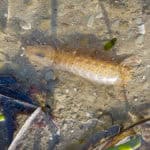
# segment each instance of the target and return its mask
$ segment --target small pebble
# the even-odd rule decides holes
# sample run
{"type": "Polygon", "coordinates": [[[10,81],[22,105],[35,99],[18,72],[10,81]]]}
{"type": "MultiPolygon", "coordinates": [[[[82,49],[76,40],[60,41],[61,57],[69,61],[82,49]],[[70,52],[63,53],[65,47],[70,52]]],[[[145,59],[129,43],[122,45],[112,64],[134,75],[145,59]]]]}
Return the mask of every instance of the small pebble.
{"type": "Polygon", "coordinates": [[[146,76],[144,76],[143,75],[142,80],[145,80],[146,78],[146,76]]]}
{"type": "Polygon", "coordinates": [[[22,53],[20,55],[22,58],[25,54],[25,48],[23,47],[21,47],[22,53]]]}
{"type": "Polygon", "coordinates": [[[73,130],[69,131],[72,133],[75,131],[73,130]]]}
{"type": "Polygon", "coordinates": [[[21,47],[21,50],[25,50],[25,48],[23,47],[21,47]]]}
{"type": "Polygon", "coordinates": [[[31,28],[31,24],[29,23],[23,23],[22,25],[21,23],[21,28],[25,30],[30,30],[31,28]]]}
{"type": "Polygon", "coordinates": [[[6,14],[5,12],[4,17],[6,17],[7,19],[8,15],[7,12],[6,14]]]}
{"type": "Polygon", "coordinates": [[[138,26],[138,30],[139,34],[143,34],[144,36],[145,32],[145,26],[146,25],[142,24],[138,26]]]}
{"type": "Polygon", "coordinates": [[[56,133],[56,135],[60,136],[60,129],[58,129],[56,133]]]}
{"type": "Polygon", "coordinates": [[[74,88],[74,91],[77,92],[77,88],[74,88]]]}
{"type": "Polygon", "coordinates": [[[91,114],[87,112],[86,113],[86,117],[91,117],[91,114]]]}
{"type": "Polygon", "coordinates": [[[98,114],[101,115],[104,113],[101,111],[99,111],[98,114]]]}
{"type": "Polygon", "coordinates": [[[103,14],[101,13],[95,16],[97,17],[94,18],[98,19],[103,17],[103,14]]]}
{"type": "Polygon", "coordinates": [[[92,28],[93,27],[94,19],[94,15],[90,16],[90,17],[88,21],[87,26],[88,27],[92,28]]]}
{"type": "Polygon", "coordinates": [[[69,89],[66,89],[65,92],[68,93],[69,93],[69,89]]]}
{"type": "Polygon", "coordinates": [[[150,65],[145,66],[148,68],[150,68],[150,65]]]}
{"type": "Polygon", "coordinates": [[[97,96],[97,93],[95,92],[92,94],[95,96],[97,96]]]}
{"type": "Polygon", "coordinates": [[[51,135],[49,139],[50,140],[51,140],[52,142],[53,138],[51,135]]]}
{"type": "Polygon", "coordinates": [[[23,53],[21,53],[20,56],[22,57],[26,54],[23,53]]]}
{"type": "Polygon", "coordinates": [[[136,102],[139,100],[136,98],[133,100],[136,102]]]}

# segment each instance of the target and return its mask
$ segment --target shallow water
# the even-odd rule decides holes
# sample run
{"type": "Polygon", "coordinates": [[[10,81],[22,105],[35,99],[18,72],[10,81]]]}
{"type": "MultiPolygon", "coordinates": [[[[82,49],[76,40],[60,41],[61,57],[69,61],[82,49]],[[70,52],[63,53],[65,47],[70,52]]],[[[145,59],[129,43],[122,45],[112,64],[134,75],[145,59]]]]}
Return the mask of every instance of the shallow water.
{"type": "MultiPolygon", "coordinates": [[[[149,1],[143,0],[132,0],[132,2],[128,0],[107,1],[99,0],[88,1],[82,0],[34,0],[9,0],[7,1],[0,1],[0,59],[1,63],[0,73],[5,74],[13,74],[27,92],[32,85],[43,91],[46,96],[45,98],[48,104],[53,108],[53,112],[56,121],[61,130],[61,142],[55,149],[65,149],[70,146],[76,147],[81,136],[92,134],[92,130],[101,130],[110,127],[112,123],[118,123],[126,126],[142,118],[149,117],[150,113],[150,94],[149,90],[150,86],[150,54],[149,49],[150,45],[149,41],[150,35],[150,18],[149,1]],[[124,89],[121,87],[96,84],[67,72],[53,70],[49,67],[42,67],[31,63],[25,55],[25,47],[28,45],[37,45],[40,44],[50,44],[57,48],[74,53],[80,53],[83,55],[90,55],[99,58],[110,58],[115,59],[119,56],[127,56],[132,55],[131,58],[124,60],[126,64],[130,65],[133,70],[133,78],[124,89]],[[117,37],[117,43],[113,49],[107,52],[103,50],[103,44],[113,37],[117,37]],[[111,114],[112,119],[107,115],[100,118],[101,123],[96,127],[87,120],[95,119],[106,113],[111,114]],[[83,130],[78,128],[86,123],[83,130]],[[144,24],[145,32],[143,28],[144,24]]],[[[24,123],[24,119],[20,117],[18,120],[20,126],[24,123]]],[[[32,149],[29,144],[28,149],[32,149]]]]}

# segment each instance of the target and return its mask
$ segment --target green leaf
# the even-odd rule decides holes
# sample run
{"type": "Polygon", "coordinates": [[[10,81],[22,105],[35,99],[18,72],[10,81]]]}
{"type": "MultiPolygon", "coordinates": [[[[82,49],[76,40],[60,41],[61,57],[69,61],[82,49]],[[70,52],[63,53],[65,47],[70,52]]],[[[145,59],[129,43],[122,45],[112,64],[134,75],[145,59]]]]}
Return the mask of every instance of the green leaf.
{"type": "Polygon", "coordinates": [[[0,114],[0,122],[5,121],[5,116],[2,114],[0,114]]]}
{"type": "Polygon", "coordinates": [[[118,38],[114,38],[104,44],[104,50],[107,50],[105,51],[110,50],[112,49],[112,46],[113,48],[116,43],[117,39],[118,38]]]}

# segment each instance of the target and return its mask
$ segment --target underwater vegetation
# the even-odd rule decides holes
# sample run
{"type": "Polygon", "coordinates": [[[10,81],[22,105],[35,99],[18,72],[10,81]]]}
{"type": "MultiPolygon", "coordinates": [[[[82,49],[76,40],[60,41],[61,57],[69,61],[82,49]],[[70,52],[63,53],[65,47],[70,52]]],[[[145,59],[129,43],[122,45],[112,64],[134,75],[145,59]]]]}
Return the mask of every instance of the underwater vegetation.
{"type": "Polygon", "coordinates": [[[37,107],[37,105],[33,101],[27,94],[23,92],[18,89],[16,89],[16,86],[17,80],[10,76],[0,76],[0,104],[2,108],[3,114],[3,120],[5,121],[6,129],[7,127],[7,132],[8,146],[12,142],[14,133],[16,129],[16,117],[17,113],[30,113],[34,111],[37,107]]]}
{"type": "Polygon", "coordinates": [[[134,150],[138,149],[141,145],[142,142],[141,137],[140,135],[135,135],[137,136],[131,136],[129,140],[130,141],[128,141],[125,143],[120,144],[113,147],[106,149],[109,150],[134,150]]]}
{"type": "Polygon", "coordinates": [[[0,85],[4,85],[15,84],[17,82],[16,79],[10,76],[0,76],[0,85]]]}
{"type": "Polygon", "coordinates": [[[0,122],[1,122],[5,121],[5,117],[1,112],[0,117],[0,122]]]}
{"type": "MultiPolygon", "coordinates": [[[[149,141],[150,134],[149,131],[146,131],[146,128],[149,129],[149,124],[150,118],[145,118],[135,123],[124,129],[123,128],[121,129],[120,127],[120,131],[115,135],[111,137],[104,140],[103,138],[103,141],[101,137],[99,140],[99,142],[97,142],[97,144],[102,146],[101,149],[104,150],[137,150],[135,149],[144,150],[142,149],[146,150],[149,149],[149,143],[148,146],[146,141],[148,138],[149,141]],[[146,134],[143,132],[147,132],[146,134]],[[145,136],[146,138],[146,140],[145,141],[145,136]]],[[[91,147],[93,146],[94,148],[94,145],[91,145],[91,147]]],[[[96,147],[96,144],[95,145],[96,147]]]]}
{"type": "Polygon", "coordinates": [[[114,38],[108,41],[104,44],[104,50],[106,50],[107,51],[112,49],[116,43],[117,42],[117,38],[114,38]]]}

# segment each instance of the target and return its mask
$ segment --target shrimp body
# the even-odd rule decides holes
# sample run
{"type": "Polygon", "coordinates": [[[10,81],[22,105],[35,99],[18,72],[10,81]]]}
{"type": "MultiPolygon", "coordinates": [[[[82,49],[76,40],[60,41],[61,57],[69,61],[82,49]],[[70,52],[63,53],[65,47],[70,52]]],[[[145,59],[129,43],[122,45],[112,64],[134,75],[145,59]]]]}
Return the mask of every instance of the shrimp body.
{"type": "Polygon", "coordinates": [[[37,64],[37,65],[50,66],[54,68],[55,69],[57,69],[70,72],[92,81],[103,84],[123,84],[128,82],[130,78],[130,72],[128,67],[122,66],[121,65],[117,63],[100,60],[93,59],[92,57],[86,57],[82,55],[75,55],[71,53],[67,52],[61,52],[49,46],[28,46],[26,49],[26,55],[32,63],[33,62],[37,64]]]}

